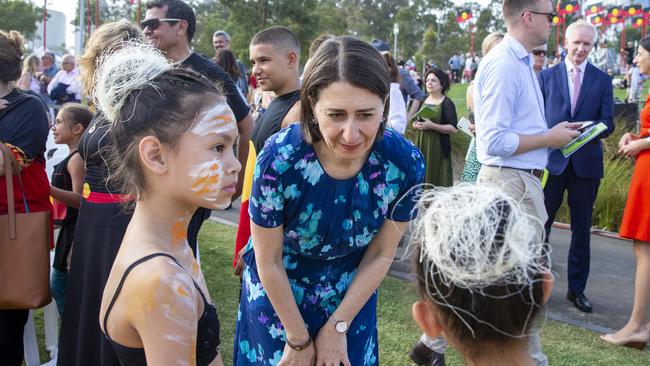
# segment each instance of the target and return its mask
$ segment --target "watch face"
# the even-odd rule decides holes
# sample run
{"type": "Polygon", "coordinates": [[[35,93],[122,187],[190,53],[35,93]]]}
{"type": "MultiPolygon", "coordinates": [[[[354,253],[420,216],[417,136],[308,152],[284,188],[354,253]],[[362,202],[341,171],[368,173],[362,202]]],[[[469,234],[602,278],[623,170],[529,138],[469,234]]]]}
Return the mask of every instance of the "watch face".
{"type": "Polygon", "coordinates": [[[340,333],[344,333],[348,330],[348,326],[347,322],[343,321],[340,321],[336,323],[335,327],[336,331],[340,333]]]}

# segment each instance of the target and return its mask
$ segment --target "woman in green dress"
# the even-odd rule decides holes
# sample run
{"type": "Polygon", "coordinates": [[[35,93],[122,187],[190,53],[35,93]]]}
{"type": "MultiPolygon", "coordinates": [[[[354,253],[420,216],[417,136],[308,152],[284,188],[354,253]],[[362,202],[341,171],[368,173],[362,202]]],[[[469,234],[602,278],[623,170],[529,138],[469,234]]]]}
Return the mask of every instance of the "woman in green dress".
{"type": "Polygon", "coordinates": [[[420,150],[424,156],[426,165],[425,183],[434,185],[447,187],[453,185],[453,175],[452,171],[450,134],[457,132],[457,117],[455,105],[445,94],[449,90],[450,82],[448,75],[440,69],[432,68],[425,75],[425,85],[428,96],[424,101],[422,107],[413,122],[409,124],[405,134],[420,150]]]}

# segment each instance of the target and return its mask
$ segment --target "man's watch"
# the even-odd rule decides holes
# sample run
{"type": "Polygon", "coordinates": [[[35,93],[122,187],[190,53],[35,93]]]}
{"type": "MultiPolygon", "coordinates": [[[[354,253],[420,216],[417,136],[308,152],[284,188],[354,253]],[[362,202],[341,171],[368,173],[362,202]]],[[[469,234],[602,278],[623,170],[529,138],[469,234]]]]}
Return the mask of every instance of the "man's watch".
{"type": "Polygon", "coordinates": [[[341,334],[345,334],[348,331],[349,327],[347,322],[342,320],[337,320],[332,315],[329,319],[329,321],[333,323],[336,331],[341,334]]]}

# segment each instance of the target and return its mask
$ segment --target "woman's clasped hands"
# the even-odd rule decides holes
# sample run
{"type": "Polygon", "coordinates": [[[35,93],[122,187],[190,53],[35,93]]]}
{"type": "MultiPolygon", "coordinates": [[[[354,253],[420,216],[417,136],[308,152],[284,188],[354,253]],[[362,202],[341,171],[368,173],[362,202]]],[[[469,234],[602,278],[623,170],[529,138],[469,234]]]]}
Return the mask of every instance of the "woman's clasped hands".
{"type": "Polygon", "coordinates": [[[331,323],[326,323],[320,330],[316,338],[308,347],[301,350],[297,350],[286,344],[284,349],[283,356],[277,366],[338,366],[342,365],[347,366],[351,366],[347,353],[347,339],[345,333],[338,333],[334,328],[331,323]]]}

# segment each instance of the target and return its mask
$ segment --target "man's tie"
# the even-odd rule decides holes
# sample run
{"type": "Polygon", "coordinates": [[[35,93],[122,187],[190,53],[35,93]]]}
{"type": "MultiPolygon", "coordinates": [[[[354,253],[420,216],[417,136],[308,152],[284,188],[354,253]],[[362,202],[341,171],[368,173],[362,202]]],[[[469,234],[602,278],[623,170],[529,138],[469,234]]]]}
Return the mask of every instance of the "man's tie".
{"type": "Polygon", "coordinates": [[[572,115],[574,114],[579,95],[580,91],[581,84],[580,75],[580,68],[576,66],[573,70],[573,94],[571,102],[571,109],[572,115]]]}

